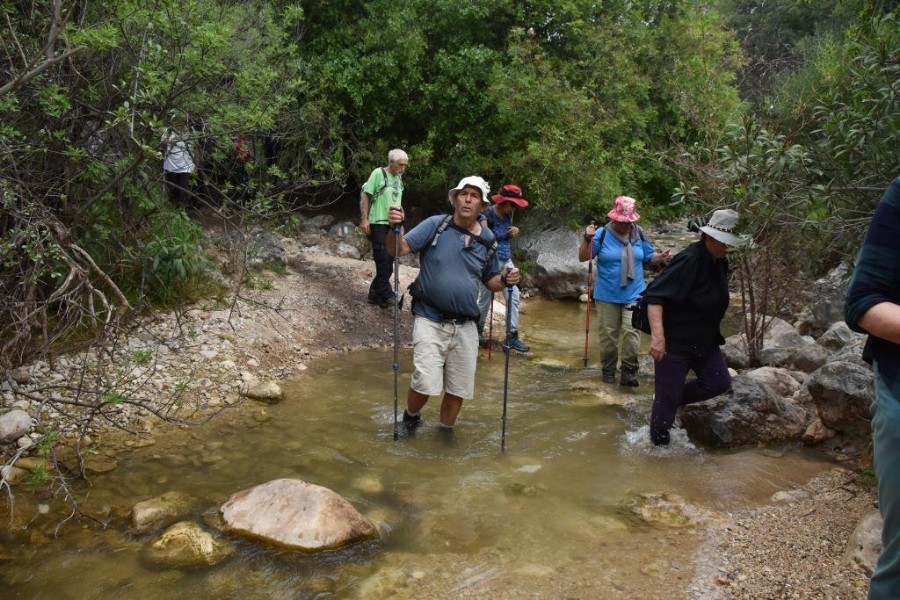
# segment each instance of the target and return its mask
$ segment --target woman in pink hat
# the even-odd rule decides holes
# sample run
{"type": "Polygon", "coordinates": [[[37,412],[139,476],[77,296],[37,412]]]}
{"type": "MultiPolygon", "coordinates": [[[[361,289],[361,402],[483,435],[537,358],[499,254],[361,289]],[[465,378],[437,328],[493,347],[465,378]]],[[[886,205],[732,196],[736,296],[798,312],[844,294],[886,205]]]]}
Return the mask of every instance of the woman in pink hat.
{"type": "Polygon", "coordinates": [[[672,258],[669,250],[658,254],[647,240],[643,231],[636,223],[640,217],[636,210],[636,200],[627,196],[620,196],[615,199],[613,208],[608,214],[610,222],[598,230],[592,223],[584,231],[584,239],[579,248],[579,260],[583,262],[593,258],[596,262],[593,298],[597,300],[602,376],[604,383],[615,383],[617,366],[620,358],[618,349],[621,338],[622,349],[620,385],[633,387],[639,385],[637,377],[640,331],[633,328],[631,324],[632,309],[645,287],[643,272],[646,265],[664,265],[672,258]]]}

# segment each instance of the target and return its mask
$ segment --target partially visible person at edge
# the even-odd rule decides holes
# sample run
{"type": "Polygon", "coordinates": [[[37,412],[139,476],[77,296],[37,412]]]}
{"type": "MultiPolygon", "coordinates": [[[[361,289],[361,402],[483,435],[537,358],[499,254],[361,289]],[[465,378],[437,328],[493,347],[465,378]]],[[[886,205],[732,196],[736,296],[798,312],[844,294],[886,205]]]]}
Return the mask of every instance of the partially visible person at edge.
{"type": "Polygon", "coordinates": [[[671,258],[670,250],[658,254],[647,240],[643,231],[635,222],[641,217],[636,211],[636,200],[626,196],[618,196],[608,215],[610,221],[599,230],[592,224],[585,229],[584,238],[578,250],[579,260],[583,262],[594,258],[596,262],[593,297],[597,301],[602,378],[605,383],[615,383],[619,355],[618,347],[621,339],[622,348],[620,385],[625,386],[638,386],[638,360],[641,332],[631,326],[631,316],[635,303],[645,288],[644,267],[650,265],[666,265],[671,258]]]}
{"type": "Polygon", "coordinates": [[[720,346],[725,342],[719,327],[729,305],[727,249],[743,245],[746,241],[734,234],[739,218],[738,213],[730,209],[715,210],[707,225],[700,228],[701,238],[677,254],[646,291],[651,332],[650,356],[655,360],[654,401],[651,414],[650,437],[654,445],[667,445],[670,440],[670,431],[680,406],[709,399],[731,389],[731,378],[720,346]],[[688,370],[693,370],[697,378],[686,381],[688,370]]]}
{"type": "Polygon", "coordinates": [[[401,205],[403,190],[402,176],[408,167],[409,161],[407,153],[400,149],[392,149],[388,154],[388,165],[373,170],[360,193],[360,227],[365,235],[370,239],[375,267],[375,275],[368,292],[368,303],[386,308],[394,301],[394,293],[391,287],[390,278],[392,271],[392,260],[386,245],[386,237],[389,229],[388,210],[391,205],[401,205]]]}
{"type": "MultiPolygon", "coordinates": [[[[519,235],[520,229],[512,224],[516,208],[527,208],[528,202],[523,198],[521,189],[516,185],[508,184],[502,187],[499,193],[492,196],[494,206],[489,207],[484,213],[487,225],[495,236],[498,244],[497,254],[502,264],[508,268],[514,267],[511,257],[510,239],[519,235]]],[[[510,312],[509,344],[512,349],[524,353],[531,349],[519,339],[519,317],[520,291],[518,286],[513,286],[503,295],[508,304],[507,308],[510,312]]],[[[483,331],[494,294],[483,288],[479,297],[480,316],[478,322],[479,345],[484,346],[487,342],[483,331]]]]}
{"type": "MultiPolygon", "coordinates": [[[[490,254],[495,239],[490,230],[479,223],[478,216],[488,199],[489,187],[481,177],[464,177],[447,195],[454,208],[452,221],[433,243],[444,216],[438,215],[430,217],[405,234],[401,231],[399,248],[401,256],[414,252],[420,252],[420,274],[412,286],[414,323],[413,330],[413,372],[402,421],[410,431],[421,423],[420,412],[430,397],[444,392],[440,413],[439,427],[446,430],[453,429],[464,400],[473,398],[478,348],[476,320],[480,317],[477,299],[479,287],[483,285],[494,292],[519,284],[519,273],[502,268],[496,253],[490,254]]],[[[401,224],[405,216],[401,205],[392,205],[388,214],[391,226],[401,224]]],[[[392,228],[387,235],[388,250],[393,254],[395,234],[392,228]]]]}
{"type": "Polygon", "coordinates": [[[234,150],[234,162],[232,176],[232,181],[235,191],[235,199],[239,202],[243,202],[246,198],[248,190],[250,186],[250,169],[255,158],[253,143],[246,134],[242,133],[238,135],[234,150]]]}
{"type": "Polygon", "coordinates": [[[191,176],[195,170],[194,153],[186,120],[182,118],[178,120],[165,130],[161,139],[164,152],[163,170],[168,199],[182,206],[187,206],[191,197],[191,176]]]}
{"type": "Polygon", "coordinates": [[[874,446],[874,463],[877,480],[878,505],[883,518],[882,540],[883,548],[870,582],[868,598],[872,600],[900,599],[900,178],[896,178],[885,191],[874,213],[849,285],[845,306],[845,321],[853,330],[869,334],[862,357],[872,365],[875,373],[875,399],[871,408],[874,446]]]}

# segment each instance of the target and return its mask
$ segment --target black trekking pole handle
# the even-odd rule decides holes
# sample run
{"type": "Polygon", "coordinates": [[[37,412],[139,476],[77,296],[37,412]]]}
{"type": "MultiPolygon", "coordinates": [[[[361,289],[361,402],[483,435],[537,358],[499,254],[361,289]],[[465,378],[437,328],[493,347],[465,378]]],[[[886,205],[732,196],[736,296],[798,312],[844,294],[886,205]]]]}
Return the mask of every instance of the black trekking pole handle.
{"type": "Polygon", "coordinates": [[[394,226],[395,243],[394,266],[394,287],[393,310],[394,314],[393,333],[393,365],[392,365],[394,376],[394,423],[393,436],[395,441],[399,439],[398,424],[398,386],[399,364],[398,334],[399,304],[399,259],[400,237],[400,224],[394,226]]]}

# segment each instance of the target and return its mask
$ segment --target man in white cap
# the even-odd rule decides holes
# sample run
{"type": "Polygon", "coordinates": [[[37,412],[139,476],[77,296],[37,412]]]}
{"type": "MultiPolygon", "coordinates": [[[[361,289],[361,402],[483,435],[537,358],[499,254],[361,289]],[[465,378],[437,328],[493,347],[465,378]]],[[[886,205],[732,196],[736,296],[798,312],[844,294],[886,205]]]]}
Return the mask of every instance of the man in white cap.
{"type": "Polygon", "coordinates": [[[745,240],[733,233],[738,223],[738,212],[726,209],[715,211],[706,226],[701,227],[701,239],[679,253],[646,290],[651,334],[650,354],[655,362],[654,402],[651,415],[650,436],[654,445],[667,445],[670,440],[669,432],[679,407],[711,398],[727,391],[732,383],[720,345],[725,341],[719,329],[729,303],[727,247],[744,246],[745,240]],[[694,370],[696,378],[686,382],[687,373],[694,370]]]}
{"type": "MultiPolygon", "coordinates": [[[[439,427],[448,430],[452,429],[465,399],[473,398],[478,348],[477,321],[479,317],[478,292],[481,284],[495,292],[519,284],[519,271],[502,268],[496,253],[496,241],[490,230],[479,223],[478,216],[488,202],[489,186],[480,176],[468,176],[447,193],[454,210],[451,218],[439,215],[428,218],[406,234],[400,232],[399,255],[420,252],[420,274],[410,288],[413,298],[412,311],[415,317],[413,333],[414,367],[403,420],[409,431],[421,423],[420,411],[430,396],[444,392],[440,413],[439,427]]],[[[391,226],[400,225],[404,218],[403,207],[392,204],[387,217],[391,226]]],[[[393,255],[395,248],[395,235],[392,228],[386,239],[388,249],[393,255]]]]}

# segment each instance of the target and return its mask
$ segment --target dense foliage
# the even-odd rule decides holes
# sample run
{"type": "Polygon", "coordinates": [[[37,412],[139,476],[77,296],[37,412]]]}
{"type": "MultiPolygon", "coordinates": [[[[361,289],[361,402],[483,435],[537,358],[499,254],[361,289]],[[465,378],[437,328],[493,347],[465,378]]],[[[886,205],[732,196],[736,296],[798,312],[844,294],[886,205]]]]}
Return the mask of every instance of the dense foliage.
{"type": "Polygon", "coordinates": [[[496,187],[508,180],[520,184],[537,207],[575,222],[604,212],[611,198],[623,192],[638,198],[648,218],[727,203],[771,225],[816,226],[826,254],[847,252],[879,188],[897,172],[897,24],[889,3],[858,0],[849,3],[655,0],[486,0],[478,3],[455,0],[303,0],[166,0],[84,3],[0,1],[0,205],[0,365],[9,366],[75,330],[96,329],[147,300],[177,302],[192,291],[206,268],[197,225],[162,195],[161,138],[167,127],[181,129],[193,145],[198,169],[191,184],[197,200],[236,220],[338,201],[355,202],[359,184],[393,146],[409,150],[408,198],[439,200],[458,177],[478,172],[496,187]],[[239,134],[247,134],[255,151],[243,181],[234,148],[239,134]],[[765,204],[778,197],[777,211],[765,204]]]}

